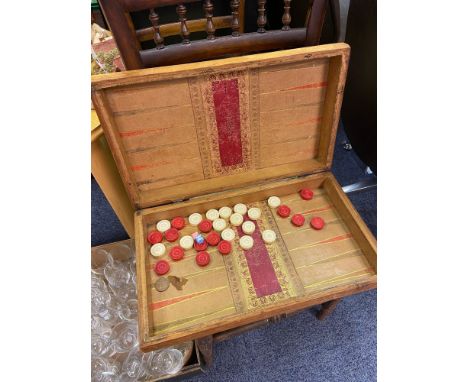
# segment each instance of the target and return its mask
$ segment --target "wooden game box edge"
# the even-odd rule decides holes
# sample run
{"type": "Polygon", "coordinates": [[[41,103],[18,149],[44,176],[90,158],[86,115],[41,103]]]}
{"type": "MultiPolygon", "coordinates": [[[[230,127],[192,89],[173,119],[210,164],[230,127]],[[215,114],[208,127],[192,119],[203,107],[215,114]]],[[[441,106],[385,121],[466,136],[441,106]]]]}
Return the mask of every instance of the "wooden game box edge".
{"type": "Polygon", "coordinates": [[[375,288],[377,287],[377,255],[376,240],[330,171],[301,177],[279,180],[249,187],[206,195],[183,202],[149,208],[135,212],[136,252],[137,267],[139,336],[140,349],[146,352],[188,340],[193,340],[269,318],[279,314],[290,313],[315,305],[375,288]],[[182,207],[187,207],[200,204],[200,202],[214,202],[249,194],[259,191],[268,192],[268,189],[284,185],[289,185],[322,178],[324,187],[341,215],[348,225],[355,239],[366,252],[366,257],[376,274],[362,281],[329,288],[316,293],[294,298],[281,303],[248,312],[238,314],[234,317],[223,318],[204,324],[199,324],[194,327],[158,336],[151,336],[148,321],[147,286],[145,263],[145,240],[143,222],[143,216],[149,214],[157,212],[165,212],[182,207]]]}
{"type": "Polygon", "coordinates": [[[257,65],[261,65],[281,63],[286,56],[290,62],[300,61],[311,58],[314,59],[327,58],[339,55],[349,54],[350,46],[345,43],[328,44],[290,49],[265,53],[260,53],[220,59],[190,63],[126,71],[96,75],[92,76],[92,92],[113,87],[141,84],[157,80],[173,79],[213,72],[217,70],[227,70],[240,64],[246,65],[246,67],[253,67],[257,65]]]}
{"type": "Polygon", "coordinates": [[[169,204],[184,197],[190,188],[190,197],[226,190],[226,184],[234,183],[238,186],[245,187],[255,184],[256,179],[265,179],[272,180],[280,178],[310,174],[330,170],[333,157],[333,152],[348,66],[350,47],[343,43],[338,43],[312,47],[308,47],[195,63],[103,75],[92,79],[92,99],[130,200],[136,210],[153,206],[169,204]],[[217,71],[225,71],[243,64],[243,70],[284,63],[287,58],[288,63],[322,59],[329,58],[328,89],[324,107],[321,136],[318,157],[309,160],[260,169],[250,172],[212,178],[207,183],[206,180],[174,185],[143,192],[137,188],[134,174],[128,169],[131,167],[122,147],[122,143],[114,128],[115,124],[105,91],[109,88],[120,86],[127,86],[170,79],[187,78],[217,71]]]}

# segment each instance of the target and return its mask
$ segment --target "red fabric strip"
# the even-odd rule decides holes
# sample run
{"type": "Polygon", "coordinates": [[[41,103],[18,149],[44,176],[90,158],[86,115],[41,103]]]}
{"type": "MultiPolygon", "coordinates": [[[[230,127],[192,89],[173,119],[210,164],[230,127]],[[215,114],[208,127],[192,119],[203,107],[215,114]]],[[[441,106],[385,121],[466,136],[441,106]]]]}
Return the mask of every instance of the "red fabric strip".
{"type": "MultiPolygon", "coordinates": [[[[264,243],[259,229],[255,221],[254,221],[256,228],[253,234],[251,235],[254,241],[254,244],[252,248],[244,251],[250,273],[257,297],[261,297],[277,293],[282,291],[266,247],[264,243]]],[[[240,226],[237,228],[239,236],[244,235],[240,226]]]]}
{"type": "Polygon", "coordinates": [[[222,166],[230,166],[239,164],[243,162],[242,151],[240,116],[239,98],[238,79],[231,79],[212,82],[212,88],[218,134],[218,142],[221,162],[222,166]]]}

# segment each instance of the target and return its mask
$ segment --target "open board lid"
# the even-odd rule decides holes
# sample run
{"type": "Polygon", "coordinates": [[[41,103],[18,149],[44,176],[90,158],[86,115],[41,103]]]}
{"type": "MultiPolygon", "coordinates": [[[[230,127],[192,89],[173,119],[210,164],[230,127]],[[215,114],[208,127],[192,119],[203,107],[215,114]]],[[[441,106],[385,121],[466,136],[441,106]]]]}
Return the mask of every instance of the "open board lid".
{"type": "Polygon", "coordinates": [[[129,196],[136,209],[144,208],[224,190],[237,188],[274,179],[330,170],[350,51],[349,45],[339,43],[202,62],[92,76],[92,99],[129,196]]]}

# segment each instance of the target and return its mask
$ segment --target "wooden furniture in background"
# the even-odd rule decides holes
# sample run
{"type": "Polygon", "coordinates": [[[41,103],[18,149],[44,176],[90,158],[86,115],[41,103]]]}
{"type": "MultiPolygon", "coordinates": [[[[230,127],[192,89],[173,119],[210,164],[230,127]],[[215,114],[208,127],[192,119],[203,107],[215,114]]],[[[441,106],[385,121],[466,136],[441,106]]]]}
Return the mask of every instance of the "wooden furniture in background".
{"type": "Polygon", "coordinates": [[[134,210],[130,202],[117,168],[106,140],[99,120],[95,111],[91,109],[91,172],[120,221],[130,238],[134,236],[134,210]]]}
{"type": "MultiPolygon", "coordinates": [[[[208,40],[216,39],[214,35],[216,30],[233,27],[241,33],[244,31],[244,6],[245,0],[236,1],[239,4],[235,4],[233,10],[234,15],[213,16],[214,5],[214,1],[204,1],[203,8],[206,18],[202,19],[188,20],[184,20],[184,33],[191,33],[195,32],[206,31],[208,40]]],[[[181,21],[167,24],[159,24],[159,17],[154,8],[149,11],[149,20],[151,21],[152,27],[136,30],[136,35],[139,42],[154,40],[158,49],[162,49],[164,46],[163,42],[165,37],[173,36],[181,34],[181,21]]],[[[177,6],[176,11],[178,15],[185,8],[177,6]]]]}
{"type": "MultiPolygon", "coordinates": [[[[133,206],[139,211],[135,214],[138,280],[140,347],[145,351],[190,339],[198,339],[209,360],[213,341],[220,333],[239,330],[245,326],[376,287],[376,244],[374,238],[330,172],[349,55],[347,44],[331,44],[213,61],[94,76],[92,88],[92,98],[133,206]],[[152,290],[156,278],[152,269],[155,259],[150,256],[146,235],[159,220],[234,204],[239,202],[258,205],[263,211],[261,224],[276,231],[278,239],[268,250],[284,293],[259,297],[248,285],[249,271],[241,272],[242,249],[237,249],[229,256],[213,255],[210,265],[202,270],[193,263],[194,250],[187,250],[186,259],[171,263],[171,274],[191,278],[182,291],[171,289],[161,293],[152,290]],[[327,229],[315,232],[309,227],[293,232],[289,221],[280,219],[267,208],[264,201],[269,195],[278,195],[297,212],[311,213],[320,212],[327,222],[327,229]],[[236,129],[242,131],[238,139],[242,142],[241,159],[236,165],[223,164],[217,110],[219,105],[232,121],[239,117],[236,129]],[[308,204],[299,198],[298,192],[303,186],[316,190],[316,197],[308,204]],[[218,87],[222,100],[218,106],[214,100],[213,89],[218,87]]],[[[336,303],[325,305],[324,317],[336,303]]],[[[197,227],[186,227],[182,234],[189,234],[197,227]]]]}
{"type": "Polygon", "coordinates": [[[137,69],[199,61],[234,55],[291,48],[318,44],[320,39],[321,31],[325,13],[326,0],[317,0],[311,1],[306,18],[306,26],[302,28],[290,28],[291,16],[290,9],[292,0],[286,0],[269,5],[266,0],[258,0],[258,6],[257,31],[252,33],[243,33],[244,1],[234,0],[230,1],[231,15],[220,17],[213,17],[213,9],[215,2],[211,0],[190,0],[186,1],[172,0],[100,0],[101,8],[112,31],[127,70],[137,69]],[[282,19],[283,26],[280,30],[266,31],[267,20],[265,11],[267,6],[280,6],[284,8],[282,19]],[[153,27],[140,30],[135,30],[129,13],[148,9],[148,16],[153,27]],[[179,22],[165,25],[159,25],[158,7],[173,6],[179,18],[179,22]],[[185,3],[198,3],[204,9],[206,20],[187,20],[185,3]],[[206,40],[190,41],[190,32],[196,30],[202,30],[203,26],[207,32],[206,40]],[[178,44],[165,45],[164,36],[176,34],[177,30],[183,40],[178,44]],[[216,28],[231,26],[232,34],[228,36],[216,36],[216,28]],[[156,45],[153,49],[142,50],[140,42],[153,38],[156,45]]]}

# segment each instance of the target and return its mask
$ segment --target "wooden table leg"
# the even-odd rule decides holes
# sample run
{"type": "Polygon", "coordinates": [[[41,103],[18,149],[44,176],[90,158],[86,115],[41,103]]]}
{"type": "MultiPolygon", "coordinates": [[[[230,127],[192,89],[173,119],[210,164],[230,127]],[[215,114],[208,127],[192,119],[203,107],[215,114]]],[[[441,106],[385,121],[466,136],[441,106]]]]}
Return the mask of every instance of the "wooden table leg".
{"type": "Polygon", "coordinates": [[[323,320],[331,314],[335,309],[338,303],[341,299],[335,299],[337,300],[333,300],[323,303],[321,307],[321,308],[316,314],[317,319],[322,320],[323,320]]]}
{"type": "Polygon", "coordinates": [[[210,336],[204,337],[200,339],[195,340],[196,345],[203,356],[205,363],[207,367],[211,367],[211,366],[213,362],[213,337],[211,334],[210,336]]]}

